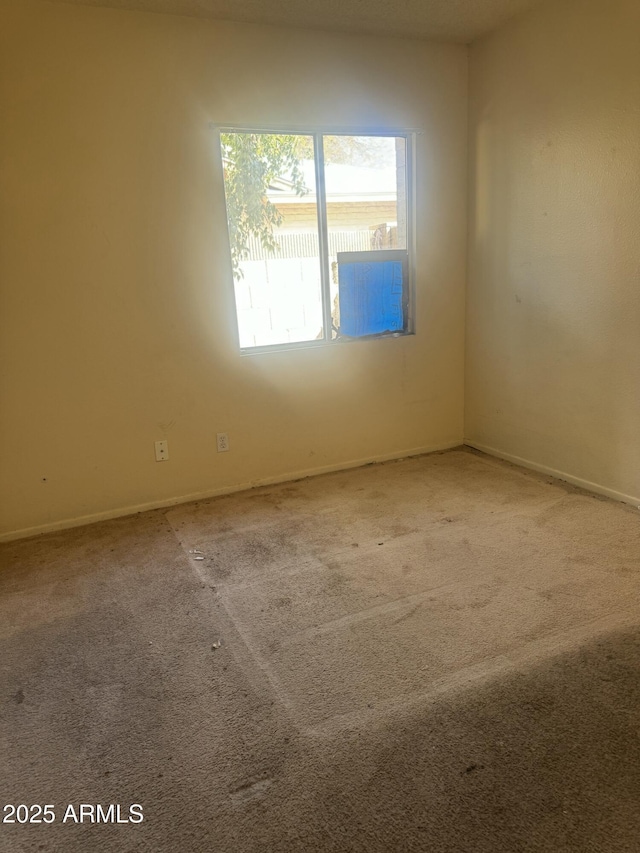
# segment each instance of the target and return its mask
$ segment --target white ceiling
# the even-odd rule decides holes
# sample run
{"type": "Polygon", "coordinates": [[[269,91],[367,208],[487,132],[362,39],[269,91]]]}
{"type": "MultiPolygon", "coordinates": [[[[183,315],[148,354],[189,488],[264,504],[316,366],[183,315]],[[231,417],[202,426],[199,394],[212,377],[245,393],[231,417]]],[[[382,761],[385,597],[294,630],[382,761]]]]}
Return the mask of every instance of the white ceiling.
{"type": "Polygon", "coordinates": [[[276,24],[351,32],[373,33],[411,37],[429,38],[442,41],[469,42],[496,28],[513,16],[535,5],[541,0],[57,0],[66,3],[175,14],[195,17],[257,23],[276,24]]]}

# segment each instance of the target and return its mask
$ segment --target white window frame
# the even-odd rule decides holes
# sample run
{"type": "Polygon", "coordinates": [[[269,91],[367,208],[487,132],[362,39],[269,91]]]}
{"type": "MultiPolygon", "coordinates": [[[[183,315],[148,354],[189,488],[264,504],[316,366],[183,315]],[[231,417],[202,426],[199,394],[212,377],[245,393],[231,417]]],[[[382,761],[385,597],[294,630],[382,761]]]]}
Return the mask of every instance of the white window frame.
{"type": "MultiPolygon", "coordinates": [[[[415,335],[415,260],[416,256],[415,229],[415,138],[418,131],[398,128],[327,127],[319,128],[276,126],[272,127],[223,124],[213,126],[217,134],[219,157],[222,164],[221,133],[279,134],[308,136],[313,138],[315,171],[323,321],[323,337],[317,340],[281,343],[250,347],[241,347],[233,274],[231,278],[237,345],[241,355],[257,355],[273,352],[330,346],[415,335]],[[405,284],[408,302],[407,330],[382,333],[360,337],[332,338],[332,327],[326,191],[323,136],[357,136],[401,137],[405,139],[406,235],[408,266],[408,280],[405,284]]],[[[223,192],[226,222],[228,220],[223,180],[223,192]]]]}

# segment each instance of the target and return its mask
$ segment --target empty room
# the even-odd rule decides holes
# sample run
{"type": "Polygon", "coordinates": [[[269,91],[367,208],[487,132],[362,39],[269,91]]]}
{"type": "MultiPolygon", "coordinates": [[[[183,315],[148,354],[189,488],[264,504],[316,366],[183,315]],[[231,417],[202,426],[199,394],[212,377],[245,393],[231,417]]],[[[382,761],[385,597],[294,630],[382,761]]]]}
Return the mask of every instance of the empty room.
{"type": "Polygon", "coordinates": [[[635,0],[107,0],[0,0],[0,853],[263,853],[464,853],[631,853],[640,847],[640,6],[635,0]]]}

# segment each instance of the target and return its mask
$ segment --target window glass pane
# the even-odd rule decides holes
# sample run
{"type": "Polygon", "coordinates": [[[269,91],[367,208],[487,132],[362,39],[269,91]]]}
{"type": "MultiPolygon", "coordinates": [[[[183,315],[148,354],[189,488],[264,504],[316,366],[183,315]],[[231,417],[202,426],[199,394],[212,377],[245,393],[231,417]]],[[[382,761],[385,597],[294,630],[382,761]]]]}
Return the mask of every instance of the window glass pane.
{"type": "Polygon", "coordinates": [[[240,341],[241,348],[309,341],[323,338],[323,320],[316,187],[312,137],[304,135],[226,132],[221,134],[225,189],[240,341]]]}
{"type": "Polygon", "coordinates": [[[407,249],[406,139],[402,137],[334,135],[323,136],[331,293],[333,325],[340,329],[338,253],[369,252],[407,249]]]}

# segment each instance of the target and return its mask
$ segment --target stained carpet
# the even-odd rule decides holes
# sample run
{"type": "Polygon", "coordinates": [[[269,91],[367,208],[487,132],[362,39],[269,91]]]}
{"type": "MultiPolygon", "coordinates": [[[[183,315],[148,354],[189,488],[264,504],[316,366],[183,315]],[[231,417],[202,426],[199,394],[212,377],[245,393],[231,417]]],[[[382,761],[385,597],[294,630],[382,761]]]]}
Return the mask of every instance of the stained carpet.
{"type": "Polygon", "coordinates": [[[638,511],[465,449],[343,472],[158,511],[0,546],[0,804],[54,804],[53,824],[0,824],[0,851],[106,851],[435,851],[637,851],[640,837],[640,529],[638,511]],[[135,824],[62,821],[68,805],[81,805],[142,805],[145,820],[135,824]]]}

